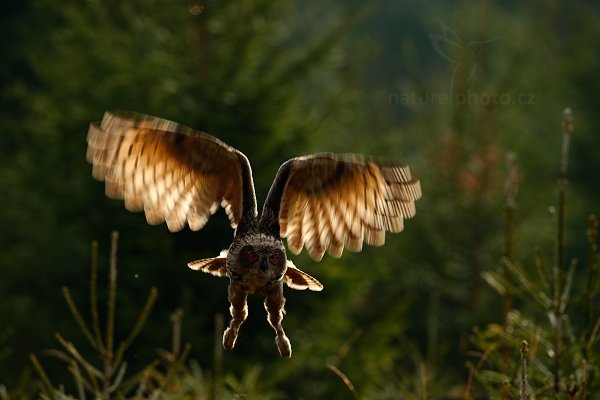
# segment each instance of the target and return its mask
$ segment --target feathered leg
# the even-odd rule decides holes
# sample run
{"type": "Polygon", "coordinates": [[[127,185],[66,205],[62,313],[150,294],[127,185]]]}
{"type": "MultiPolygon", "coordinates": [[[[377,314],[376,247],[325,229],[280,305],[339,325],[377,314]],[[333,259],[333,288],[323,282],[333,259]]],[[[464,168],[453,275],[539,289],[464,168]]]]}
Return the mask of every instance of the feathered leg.
{"type": "Polygon", "coordinates": [[[265,308],[268,314],[268,321],[277,333],[276,338],[276,343],[279,352],[282,357],[291,357],[292,350],[290,342],[283,329],[282,324],[282,320],[285,313],[284,307],[285,303],[285,299],[283,295],[283,285],[281,284],[265,293],[265,303],[264,301],[265,308]]]}
{"type": "Polygon", "coordinates": [[[228,298],[231,305],[230,307],[230,311],[232,318],[228,327],[225,331],[223,337],[223,345],[225,349],[229,350],[233,348],[235,344],[240,326],[245,320],[248,314],[247,299],[247,293],[242,289],[240,285],[236,285],[230,283],[228,291],[228,298]]]}

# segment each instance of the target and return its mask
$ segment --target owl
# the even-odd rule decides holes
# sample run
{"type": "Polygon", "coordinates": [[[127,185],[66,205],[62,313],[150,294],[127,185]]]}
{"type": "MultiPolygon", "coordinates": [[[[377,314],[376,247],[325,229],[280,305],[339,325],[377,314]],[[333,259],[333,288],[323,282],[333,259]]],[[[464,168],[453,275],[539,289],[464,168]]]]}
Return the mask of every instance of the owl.
{"type": "Polygon", "coordinates": [[[399,233],[403,228],[403,220],[415,216],[415,201],[421,197],[420,182],[412,178],[408,166],[381,164],[363,155],[322,153],[292,158],[281,165],[270,188],[259,217],[250,163],[243,153],[210,135],[164,119],[131,112],[111,111],[105,113],[101,122],[91,123],[87,138],[87,160],[93,165],[92,177],[105,182],[106,196],[123,201],[129,211],[144,211],[148,224],[166,223],[171,232],[181,231],[187,224],[192,231],[200,230],[220,206],[224,208],[234,232],[232,244],[216,257],[193,261],[188,264],[189,268],[229,279],[228,294],[231,320],[223,335],[223,347],[231,350],[235,345],[240,327],[248,315],[247,295],[257,293],[263,295],[268,321],[276,333],[275,342],[281,357],[291,357],[292,349],[282,325],[285,301],[283,289],[284,284],[293,289],[320,291],[324,287],[319,281],[301,270],[288,259],[282,238],[286,238],[289,251],[298,255],[304,246],[311,258],[319,262],[326,252],[334,258],[340,258],[344,249],[360,252],[364,243],[375,246],[384,245],[386,231],[399,233]]]}

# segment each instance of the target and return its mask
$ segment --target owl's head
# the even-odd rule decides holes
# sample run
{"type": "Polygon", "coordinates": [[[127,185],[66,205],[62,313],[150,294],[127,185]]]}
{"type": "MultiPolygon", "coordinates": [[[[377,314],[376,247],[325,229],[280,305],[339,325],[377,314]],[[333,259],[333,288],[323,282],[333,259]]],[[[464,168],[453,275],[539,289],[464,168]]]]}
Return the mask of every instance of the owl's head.
{"type": "Polygon", "coordinates": [[[285,249],[281,240],[262,233],[245,235],[232,243],[227,256],[227,262],[229,270],[241,272],[240,266],[246,274],[250,271],[254,271],[255,277],[261,276],[266,280],[277,280],[285,273],[287,260],[285,249]]]}

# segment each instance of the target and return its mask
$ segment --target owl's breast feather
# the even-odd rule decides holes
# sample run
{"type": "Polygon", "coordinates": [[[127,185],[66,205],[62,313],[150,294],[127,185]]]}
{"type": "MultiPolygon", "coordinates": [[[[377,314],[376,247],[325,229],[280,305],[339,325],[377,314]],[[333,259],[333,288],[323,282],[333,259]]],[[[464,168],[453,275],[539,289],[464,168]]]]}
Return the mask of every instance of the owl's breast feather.
{"type": "Polygon", "coordinates": [[[282,272],[269,269],[265,272],[259,268],[253,268],[245,269],[239,272],[239,268],[228,269],[228,275],[232,283],[241,286],[243,290],[250,294],[257,293],[262,293],[282,283],[285,270],[282,272]]]}

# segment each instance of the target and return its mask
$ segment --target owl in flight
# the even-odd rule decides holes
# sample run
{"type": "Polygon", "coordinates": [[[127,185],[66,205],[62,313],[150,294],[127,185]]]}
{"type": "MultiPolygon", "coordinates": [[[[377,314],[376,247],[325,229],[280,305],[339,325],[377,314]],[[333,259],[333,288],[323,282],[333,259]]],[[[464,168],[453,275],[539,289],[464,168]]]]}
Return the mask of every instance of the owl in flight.
{"type": "Polygon", "coordinates": [[[248,315],[247,294],[262,293],[269,322],[276,332],[276,344],[281,357],[291,357],[291,344],[282,327],[285,299],[283,293],[284,284],[294,289],[319,291],[324,288],[319,281],[297,268],[288,258],[281,238],[287,238],[288,250],[298,255],[304,246],[315,261],[320,261],[326,251],[335,258],[341,257],[344,248],[357,252],[362,249],[363,242],[376,246],[384,245],[386,231],[399,232],[403,229],[403,220],[415,215],[415,201],[421,197],[420,183],[412,178],[408,166],[380,164],[365,156],[323,153],[292,158],[281,165],[266,198],[262,213],[259,217],[250,163],[243,153],[212,136],[164,119],[131,112],[106,112],[101,122],[91,123],[87,138],[87,159],[93,166],[93,178],[104,181],[107,197],[124,200],[125,206],[130,211],[144,211],[149,224],[166,223],[171,232],[181,231],[187,223],[192,231],[200,230],[221,205],[224,209],[235,232],[231,246],[216,257],[189,262],[189,268],[229,278],[228,298],[230,303],[231,321],[223,336],[224,349],[232,349],[236,342],[239,328],[248,315]]]}

